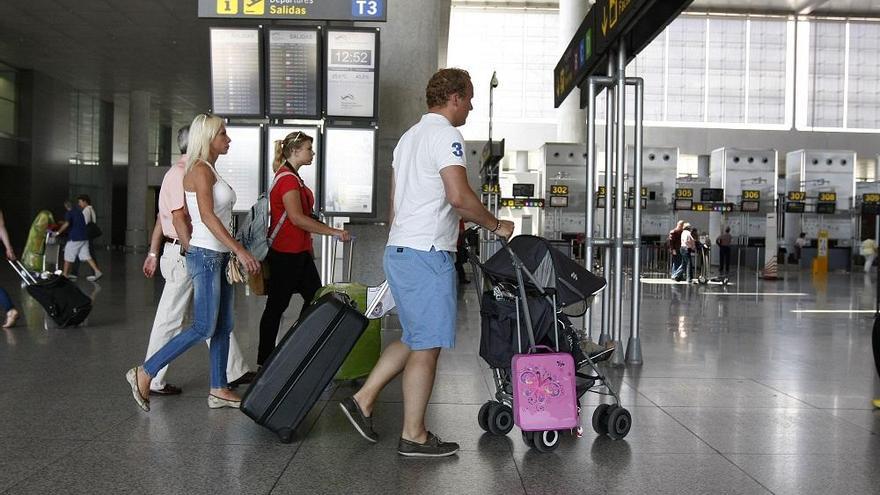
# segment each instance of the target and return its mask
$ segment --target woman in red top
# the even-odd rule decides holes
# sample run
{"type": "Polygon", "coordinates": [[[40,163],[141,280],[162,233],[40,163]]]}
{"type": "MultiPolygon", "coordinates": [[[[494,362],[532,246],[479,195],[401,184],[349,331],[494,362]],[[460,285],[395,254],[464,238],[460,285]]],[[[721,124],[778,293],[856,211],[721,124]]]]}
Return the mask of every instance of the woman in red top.
{"type": "Polygon", "coordinates": [[[314,194],[303,181],[298,172],[300,167],[311,164],[314,156],[312,137],[298,131],[288,134],[283,141],[275,141],[275,157],[272,168],[276,173],[273,187],[269,195],[271,214],[269,232],[273,231],[285,212],[286,218],[267,254],[266,260],[269,268],[266,305],[260,321],[260,333],[257,364],[262,366],[274,349],[281,318],[295,292],[304,298],[304,307],[310,303],[321,284],[320,277],[314,262],[312,238],[311,234],[333,235],[344,241],[350,240],[350,235],[347,231],[333,228],[313,218],[314,194]]]}

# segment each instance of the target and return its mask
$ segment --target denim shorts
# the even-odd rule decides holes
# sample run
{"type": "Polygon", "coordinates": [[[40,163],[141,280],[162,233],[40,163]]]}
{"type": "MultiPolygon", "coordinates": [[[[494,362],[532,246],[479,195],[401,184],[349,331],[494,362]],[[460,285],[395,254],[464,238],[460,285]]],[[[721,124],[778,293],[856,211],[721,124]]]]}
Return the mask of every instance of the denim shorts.
{"type": "Polygon", "coordinates": [[[454,346],[457,314],[457,292],[454,262],[454,253],[434,250],[424,251],[403,247],[387,246],[384,255],[384,270],[398,310],[399,317],[403,330],[401,341],[413,350],[423,350],[435,348],[450,348],[454,346]]]}

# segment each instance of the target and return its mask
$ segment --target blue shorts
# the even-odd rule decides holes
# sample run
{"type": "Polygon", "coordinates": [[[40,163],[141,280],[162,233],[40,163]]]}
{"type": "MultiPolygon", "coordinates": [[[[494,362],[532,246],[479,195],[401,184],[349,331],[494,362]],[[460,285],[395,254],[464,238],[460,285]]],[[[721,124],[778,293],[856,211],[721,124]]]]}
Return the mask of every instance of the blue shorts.
{"type": "Polygon", "coordinates": [[[413,350],[423,350],[435,348],[449,348],[454,347],[457,312],[457,292],[453,253],[442,251],[422,251],[405,247],[387,246],[384,253],[384,269],[398,312],[403,331],[401,341],[413,350]]]}

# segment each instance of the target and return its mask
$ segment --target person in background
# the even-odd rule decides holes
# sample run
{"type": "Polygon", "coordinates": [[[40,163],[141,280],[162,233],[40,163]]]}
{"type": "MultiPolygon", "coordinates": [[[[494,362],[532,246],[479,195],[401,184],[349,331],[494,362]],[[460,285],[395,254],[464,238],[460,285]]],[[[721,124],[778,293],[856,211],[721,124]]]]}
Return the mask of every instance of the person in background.
{"type": "Polygon", "coordinates": [[[873,238],[867,236],[862,242],[860,248],[860,254],[865,258],[864,265],[864,272],[869,273],[877,254],[877,245],[873,238]]]}
{"type": "Polygon", "coordinates": [[[78,207],[74,207],[67,201],[65,201],[65,220],[59,229],[54,235],[59,235],[68,229],[70,229],[67,242],[64,248],[64,259],[63,276],[76,280],[76,275],[69,276],[72,263],[78,260],[86,261],[93,270],[93,275],[86,277],[88,281],[94,282],[101,278],[103,274],[92,257],[89,248],[89,243],[86,232],[86,227],[85,218],[82,211],[78,207]]]}
{"type": "MultiPolygon", "coordinates": [[[[5,319],[2,328],[12,328],[19,317],[19,312],[15,307],[9,294],[0,286],[0,310],[5,315],[5,319]]],[[[14,251],[5,225],[5,221],[2,210],[0,210],[0,239],[5,249],[5,257],[10,261],[14,261],[17,259],[14,251]]]]}
{"type": "MultiPolygon", "coordinates": [[[[150,250],[144,262],[143,271],[147,278],[153,278],[158,264],[165,282],[151,331],[146,356],[147,360],[181,331],[193,296],[193,284],[187,272],[186,259],[182,253],[182,247],[189,245],[192,227],[186,210],[183,180],[187,158],[187,148],[189,133],[189,124],[178,131],[178,141],[181,157],[165,174],[159,193],[158,208],[159,212],[150,242],[150,250]]],[[[226,373],[231,388],[251,382],[255,375],[247,366],[234,333],[230,333],[229,352],[226,373]]],[[[160,369],[150,382],[150,395],[176,395],[182,392],[181,388],[165,382],[167,366],[160,369]]]]}
{"type": "Polygon", "coordinates": [[[218,156],[228,152],[230,141],[223,121],[220,117],[201,114],[195,117],[191,125],[188,147],[189,154],[183,181],[186,205],[192,224],[192,234],[188,246],[184,245],[187,268],[194,286],[193,324],[158,350],[142,365],[131,368],[125,375],[135,401],[145,411],[150,411],[149,398],[150,381],[161,369],[196,344],[210,338],[210,387],[207,403],[209,408],[240,408],[241,398],[227,387],[226,369],[229,350],[229,336],[234,326],[233,305],[234,291],[226,276],[231,251],[249,274],[257,274],[261,264],[231,235],[232,211],[236,198],[235,192],[214,168],[218,156]]]}
{"type": "Polygon", "coordinates": [[[268,266],[267,300],[260,322],[260,333],[257,363],[261,367],[274,350],[281,319],[294,293],[303,297],[303,310],[308,306],[321,286],[320,276],[314,262],[312,234],[329,235],[335,236],[345,242],[351,239],[349,232],[331,227],[314,218],[314,194],[298,173],[301,167],[311,165],[314,157],[312,137],[300,131],[289,133],[283,140],[276,141],[273,167],[275,178],[269,195],[270,207],[270,223],[268,231],[272,233],[281,224],[265,259],[268,266]]]}
{"type": "Polygon", "coordinates": [[[398,455],[410,457],[442,457],[456,454],[460,448],[456,442],[445,442],[426,429],[425,414],[433,389],[437,363],[442,348],[454,347],[457,315],[457,295],[454,265],[459,218],[478,224],[500,237],[509,238],[513,232],[513,222],[499,220],[483,206],[468,183],[462,134],[455,128],[464,125],[472,106],[474,91],[468,72],[460,69],[442,69],[432,76],[426,88],[428,112],[401,137],[393,153],[391,182],[390,233],[383,260],[385,273],[397,307],[403,331],[401,339],[388,345],[361,389],[340,403],[341,409],[360,435],[376,444],[378,437],[372,426],[374,408],[379,392],[402,371],[403,407],[403,427],[398,443],[398,455]]]}
{"type": "Polygon", "coordinates": [[[799,265],[801,259],[802,253],[802,249],[807,245],[806,232],[800,232],[799,237],[795,240],[794,247],[794,251],[796,260],[799,265]]]}
{"type": "MultiPolygon", "coordinates": [[[[96,223],[96,214],[94,208],[91,204],[91,200],[89,196],[85,194],[81,194],[76,197],[76,202],[78,207],[82,212],[85,220],[89,251],[94,261],[96,258],[96,251],[94,247],[94,239],[89,234],[89,224],[96,223]]],[[[73,264],[69,273],[74,277],[79,275],[80,260],[78,258],[73,264]]]]}
{"type": "Polygon", "coordinates": [[[716,243],[719,247],[719,271],[723,274],[728,274],[730,269],[731,249],[732,237],[730,233],[730,227],[726,227],[724,232],[716,238],[716,243]]]}
{"type": "Polygon", "coordinates": [[[692,278],[691,265],[691,258],[690,254],[695,245],[694,243],[694,239],[691,233],[691,225],[688,223],[684,223],[681,233],[681,237],[679,249],[679,256],[681,260],[680,271],[678,275],[675,279],[677,281],[685,281],[690,282],[692,278]]]}
{"type": "Polygon", "coordinates": [[[682,262],[680,254],[681,238],[682,231],[685,223],[683,220],[679,220],[676,224],[675,228],[669,232],[667,241],[671,260],[671,271],[670,278],[674,279],[678,279],[681,273],[681,268],[682,262]]]}

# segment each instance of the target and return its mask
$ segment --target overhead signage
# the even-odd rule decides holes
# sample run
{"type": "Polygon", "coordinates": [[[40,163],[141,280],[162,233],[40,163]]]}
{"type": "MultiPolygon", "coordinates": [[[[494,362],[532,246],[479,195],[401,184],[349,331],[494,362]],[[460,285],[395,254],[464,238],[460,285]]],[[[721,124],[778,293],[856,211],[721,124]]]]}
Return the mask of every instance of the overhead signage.
{"type": "Polygon", "coordinates": [[[284,29],[272,28],[268,33],[268,114],[275,117],[300,118],[316,118],[320,117],[319,80],[319,32],[317,28],[284,29]]]}
{"type": "Polygon", "coordinates": [[[603,53],[617,40],[635,18],[637,13],[644,7],[654,2],[654,0],[597,0],[591,11],[595,11],[597,28],[596,37],[596,52],[603,53]]]}
{"type": "Polygon", "coordinates": [[[688,211],[692,210],[693,205],[693,201],[690,199],[675,199],[673,206],[673,210],[681,210],[688,211]]]}
{"type": "MultiPolygon", "coordinates": [[[[640,188],[641,193],[641,197],[646,198],[648,195],[648,190],[645,186],[640,188]]],[[[630,186],[628,192],[629,196],[634,196],[635,194],[635,188],[630,186]]]]}
{"type": "Polygon", "coordinates": [[[258,28],[211,28],[210,33],[212,113],[226,117],[233,116],[263,116],[261,79],[260,32],[258,28]]]}
{"type": "Polygon", "coordinates": [[[803,202],[806,198],[806,193],[803,191],[789,191],[787,194],[787,200],[794,202],[803,202]]]}
{"type": "Polygon", "coordinates": [[[335,21],[357,21],[386,22],[387,0],[198,0],[198,17],[203,18],[285,19],[335,21]]]}
{"type": "Polygon", "coordinates": [[[527,207],[532,207],[543,208],[545,204],[544,199],[536,198],[501,198],[500,203],[501,207],[515,208],[517,209],[527,207]]]}
{"type": "Polygon", "coordinates": [[[515,197],[530,197],[534,196],[535,186],[534,184],[526,183],[514,183],[512,186],[512,195],[515,197]]]}
{"type": "Polygon", "coordinates": [[[500,194],[500,188],[499,184],[483,184],[482,187],[482,192],[485,193],[489,193],[500,194]]]}
{"type": "Polygon", "coordinates": [[[676,188],[675,191],[675,199],[693,199],[693,189],[689,188],[676,188]]]}
{"type": "Polygon", "coordinates": [[[368,118],[372,119],[376,118],[376,102],[378,95],[377,73],[378,65],[379,31],[375,29],[365,28],[329,28],[327,32],[326,47],[326,113],[328,117],[368,118]]]}
{"type": "MultiPolygon", "coordinates": [[[[566,196],[569,194],[569,187],[566,185],[551,185],[550,192],[551,195],[566,196]]],[[[880,199],[877,200],[880,202],[880,199]]]]}
{"type": "Polygon", "coordinates": [[[595,10],[591,9],[585,17],[554,69],[554,104],[557,109],[575,87],[581,82],[595,61],[593,35],[595,20],[594,21],[595,10]]]}
{"type": "Polygon", "coordinates": [[[567,207],[569,203],[568,196],[551,196],[549,199],[549,207],[555,207],[562,208],[567,207]]]}
{"type": "Polygon", "coordinates": [[[715,203],[699,202],[694,204],[693,202],[692,211],[701,212],[723,212],[721,213],[732,212],[734,209],[734,203],[715,203]]]}
{"type": "Polygon", "coordinates": [[[761,196],[761,192],[758,190],[742,190],[742,201],[756,201],[760,200],[761,196]]]}
{"type": "Polygon", "coordinates": [[[823,202],[835,202],[837,201],[837,197],[836,192],[820,192],[818,196],[818,201],[823,202]]]}

